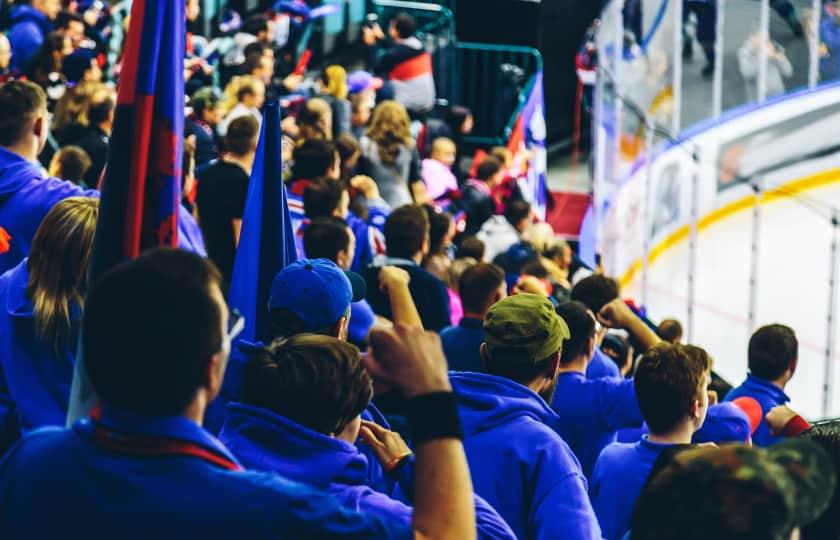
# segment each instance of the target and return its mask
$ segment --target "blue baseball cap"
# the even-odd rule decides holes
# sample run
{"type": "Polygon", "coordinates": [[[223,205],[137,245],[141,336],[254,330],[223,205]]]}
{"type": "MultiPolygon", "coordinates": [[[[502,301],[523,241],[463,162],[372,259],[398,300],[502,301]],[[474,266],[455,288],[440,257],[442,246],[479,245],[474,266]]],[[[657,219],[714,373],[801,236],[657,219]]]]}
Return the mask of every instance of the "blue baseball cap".
{"type": "Polygon", "coordinates": [[[367,293],[364,280],[358,274],[343,271],[332,261],[325,259],[301,259],[289,265],[276,275],[271,285],[269,301],[269,310],[287,309],[296,314],[306,325],[308,331],[318,331],[336,324],[339,319],[346,314],[352,302],[361,301],[367,293]]]}
{"type": "Polygon", "coordinates": [[[360,93],[365,90],[370,89],[377,90],[381,89],[384,83],[383,79],[374,76],[368,72],[359,70],[350,73],[347,78],[348,90],[350,94],[360,93]]]}
{"type": "Polygon", "coordinates": [[[750,440],[761,419],[761,408],[753,398],[746,398],[750,401],[740,400],[733,402],[724,402],[709,407],[706,419],[702,427],[694,435],[692,442],[697,443],[705,443],[710,442],[718,444],[735,443],[744,443],[750,440]]]}

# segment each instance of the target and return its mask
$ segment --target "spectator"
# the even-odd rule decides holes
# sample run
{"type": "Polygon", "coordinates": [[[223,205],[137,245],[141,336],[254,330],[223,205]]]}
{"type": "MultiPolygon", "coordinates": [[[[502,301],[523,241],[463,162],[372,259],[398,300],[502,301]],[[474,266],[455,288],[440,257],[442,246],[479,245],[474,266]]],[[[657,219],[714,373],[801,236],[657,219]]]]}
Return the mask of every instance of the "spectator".
{"type": "Polygon", "coordinates": [[[603,338],[600,347],[603,353],[614,361],[619,369],[621,377],[625,378],[633,374],[634,362],[634,351],[628,340],[619,334],[613,333],[608,333],[603,338]]]}
{"type": "MultiPolygon", "coordinates": [[[[0,393],[0,426],[14,426],[23,433],[47,425],[64,426],[78,342],[78,332],[87,281],[87,276],[98,212],[98,199],[71,197],[56,204],[47,214],[34,237],[30,256],[0,278],[0,379],[3,383],[0,393]]],[[[0,449],[7,449],[10,435],[4,432],[0,437],[0,449]]]]}
{"type": "Polygon", "coordinates": [[[89,49],[79,49],[64,57],[61,66],[61,70],[67,86],[71,87],[83,82],[90,83],[97,83],[102,81],[102,72],[93,51],[89,49]]]}
{"type": "Polygon", "coordinates": [[[332,133],[330,138],[336,138],[342,134],[351,132],[351,124],[352,108],[348,99],[349,93],[346,69],[339,65],[329,65],[322,71],[320,81],[320,97],[327,101],[332,111],[332,133]]]}
{"type": "Polygon", "coordinates": [[[29,67],[26,72],[31,80],[44,88],[52,102],[57,101],[61,96],[64,89],[62,74],[63,60],[74,51],[69,37],[61,32],[57,31],[48,34],[42,46],[33,57],[29,67]]]}
{"type": "Polygon", "coordinates": [[[465,271],[478,263],[477,259],[470,257],[461,257],[456,259],[451,263],[447,277],[444,281],[447,286],[447,292],[450,304],[450,323],[453,327],[459,325],[464,316],[464,312],[459,292],[459,282],[461,277],[465,271]]]}
{"type": "Polygon", "coordinates": [[[683,330],[681,323],[675,319],[663,319],[657,328],[657,333],[662,340],[674,344],[678,344],[682,342],[683,330]]]}
{"type": "Polygon", "coordinates": [[[73,48],[78,49],[83,46],[86,39],[86,24],[82,16],[70,10],[64,9],[59,13],[55,19],[55,28],[64,33],[70,38],[73,48]]]}
{"type": "Polygon", "coordinates": [[[372,115],[373,105],[367,100],[363,94],[351,94],[349,98],[351,106],[351,132],[354,137],[359,140],[364,136],[368,128],[370,120],[372,115]]]}
{"type": "Polygon", "coordinates": [[[223,119],[217,126],[217,131],[220,136],[225,137],[229,124],[235,119],[242,116],[251,116],[258,122],[262,121],[260,110],[265,100],[265,86],[263,82],[251,76],[234,77],[225,89],[225,97],[226,101],[224,105],[225,115],[223,119]]]}
{"type": "Polygon", "coordinates": [[[492,505],[508,523],[519,538],[601,539],[599,527],[586,492],[586,482],[576,458],[555,429],[559,418],[549,407],[554,391],[563,342],[569,338],[569,330],[547,299],[534,295],[522,294],[503,299],[490,308],[484,323],[485,342],[480,349],[486,373],[450,374],[465,432],[465,448],[473,477],[475,491],[492,505]]]}
{"type": "Polygon", "coordinates": [[[17,6],[12,10],[10,18],[10,29],[8,35],[12,50],[12,67],[22,71],[27,69],[31,61],[44,44],[47,36],[54,28],[53,22],[61,10],[61,0],[32,0],[31,4],[22,4],[17,6]]]}
{"type": "Polygon", "coordinates": [[[357,140],[349,133],[343,133],[334,139],[338,151],[340,160],[340,180],[349,184],[350,179],[354,176],[361,153],[361,148],[357,140]]]}
{"type": "Polygon", "coordinates": [[[378,105],[374,112],[367,134],[360,141],[365,165],[360,169],[375,180],[385,201],[393,208],[416,202],[421,203],[425,201],[425,192],[420,173],[420,161],[410,131],[409,118],[404,107],[396,101],[385,101],[378,105]]]}
{"type": "Polygon", "coordinates": [[[88,134],[88,113],[91,97],[104,88],[104,84],[83,82],[68,89],[56,104],[51,126],[52,132],[60,146],[75,145],[88,134]]]}
{"type": "MultiPolygon", "coordinates": [[[[793,73],[793,67],[786,55],[783,47],[772,40],[768,39],[765,46],[766,50],[767,60],[765,79],[765,98],[783,94],[787,91],[784,79],[790,78],[793,73]]],[[[745,93],[747,98],[747,102],[753,103],[758,101],[758,73],[761,54],[760,47],[760,32],[756,30],[746,40],[738,50],[738,60],[739,70],[744,82],[745,93]]]]}
{"type": "Polygon", "coordinates": [[[190,101],[192,112],[186,119],[185,131],[195,136],[196,142],[195,157],[196,167],[200,168],[217,158],[219,154],[215,131],[216,127],[222,119],[222,110],[214,88],[210,87],[205,87],[196,92],[190,101]]]}
{"type": "Polygon", "coordinates": [[[514,201],[506,208],[503,216],[493,215],[483,223],[475,236],[485,244],[485,256],[488,261],[494,260],[497,256],[507,252],[513,246],[522,241],[522,236],[532,224],[533,215],[530,203],[523,201],[514,201]]]}
{"type": "Polygon", "coordinates": [[[45,176],[38,164],[38,157],[46,143],[48,128],[46,96],[41,88],[31,82],[12,81],[0,86],[0,229],[4,229],[10,238],[9,248],[0,254],[0,274],[18,265],[29,253],[32,240],[41,221],[52,207],[63,199],[74,196],[96,196],[98,192],[86,192],[72,183],[45,176]]]}
{"type": "Polygon", "coordinates": [[[484,260],[484,256],[486,249],[486,247],[483,241],[474,236],[464,236],[461,241],[456,252],[455,258],[458,259],[466,257],[470,257],[480,261],[484,260]]]}
{"type": "Polygon", "coordinates": [[[318,98],[308,99],[298,115],[297,121],[299,128],[299,132],[298,141],[304,141],[318,139],[330,140],[333,136],[333,112],[330,106],[325,100],[318,98]]]}
{"type": "MultiPolygon", "coordinates": [[[[386,265],[393,266],[406,270],[410,277],[410,291],[425,328],[438,332],[449,325],[449,304],[446,288],[443,282],[421,267],[420,264],[429,251],[429,223],[427,215],[422,208],[408,205],[395,209],[388,217],[384,229],[385,240],[388,256],[381,261],[386,265]]],[[[372,268],[367,272],[368,292],[368,300],[375,313],[392,320],[392,313],[386,298],[378,289],[375,278],[379,269],[372,268]]]]}
{"type": "Polygon", "coordinates": [[[810,441],[790,440],[764,450],[740,446],[689,449],[679,453],[652,475],[640,497],[633,516],[630,538],[642,540],[677,538],[688,540],[705,540],[711,538],[799,539],[798,529],[816,520],[830,504],[836,481],[831,460],[822,448],[810,441]]]}
{"type": "MultiPolygon", "coordinates": [[[[574,286],[571,292],[571,300],[576,300],[581,302],[589,308],[592,313],[597,315],[604,306],[619,297],[619,285],[614,279],[599,275],[592,275],[582,280],[574,286]]],[[[598,346],[603,336],[597,336],[595,352],[587,368],[586,375],[588,379],[607,377],[620,377],[620,373],[614,362],[603,354],[598,346]]]]}
{"type": "Polygon", "coordinates": [[[423,260],[423,267],[433,275],[446,282],[452,261],[451,254],[452,241],[455,235],[455,226],[452,215],[445,212],[441,212],[430,206],[424,206],[430,223],[430,245],[429,252],[423,260]]]}
{"type": "Polygon", "coordinates": [[[53,157],[48,172],[51,177],[62,178],[84,188],[90,187],[85,184],[84,180],[86,173],[91,168],[91,161],[88,155],[82,148],[72,145],[61,148],[53,157]]]}
{"type": "Polygon", "coordinates": [[[115,269],[98,281],[88,298],[83,323],[83,348],[88,374],[103,405],[101,412],[69,429],[36,431],[19,443],[3,460],[0,476],[0,532],[3,537],[84,537],[95,521],[97,536],[117,537],[129,530],[138,537],[161,537],[238,534],[252,539],[298,535],[325,538],[414,538],[476,538],[468,471],[458,439],[460,428],[445,371],[445,361],[437,341],[418,329],[379,333],[368,367],[405,391],[417,411],[434,407],[438,421],[434,432],[417,423],[416,506],[412,527],[348,509],[333,497],[275,475],[244,471],[225,447],[199,426],[205,409],[220,389],[232,337],[220,285],[220,276],[206,261],[193,254],[173,250],[153,252],[115,269]],[[89,516],[91,522],[69,522],[61,517],[69,513],[89,516]],[[43,519],[30,519],[35,500],[43,519]],[[27,490],[11,489],[25,478],[27,490]],[[174,441],[176,445],[161,445],[160,441],[174,441]]]}
{"type": "Polygon", "coordinates": [[[454,142],[450,139],[442,137],[435,140],[432,145],[431,157],[422,161],[421,175],[426,188],[427,197],[439,208],[446,209],[450,203],[449,195],[458,189],[457,179],[451,170],[456,158],[457,149],[454,142]]]}
{"type": "MultiPolygon", "coordinates": [[[[817,520],[803,527],[801,531],[801,540],[834,540],[840,527],[840,497],[836,486],[830,504],[830,505],[817,520]]],[[[815,425],[803,433],[798,437],[814,442],[823,448],[832,460],[834,473],[837,474],[840,469],[840,422],[834,420],[815,425]]]]}
{"type": "Polygon", "coordinates": [[[302,196],[308,181],[321,176],[325,176],[338,180],[341,173],[341,158],[335,143],[331,141],[318,139],[312,139],[304,141],[294,148],[291,187],[291,193],[302,196]]]}
{"type": "Polygon", "coordinates": [[[11,46],[7,37],[5,34],[0,34],[0,84],[4,83],[12,79],[17,78],[19,72],[11,68],[12,52],[11,46]]]}
{"type": "Polygon", "coordinates": [[[453,141],[456,147],[456,154],[452,170],[459,182],[459,183],[467,179],[466,172],[469,168],[465,163],[465,150],[466,146],[464,138],[472,132],[474,125],[474,119],[471,111],[465,107],[454,105],[446,109],[444,119],[428,118],[418,138],[418,147],[423,157],[428,157],[435,140],[442,137],[448,138],[453,141]]]}
{"type": "Polygon", "coordinates": [[[236,251],[238,245],[251,170],[253,166],[260,128],[252,116],[241,116],[232,121],[225,137],[225,150],[221,158],[199,172],[197,199],[199,219],[210,259],[219,267],[225,283],[229,283],[232,277],[236,251]]]}
{"type": "MultiPolygon", "coordinates": [[[[748,361],[749,373],[745,381],[738,387],[729,392],[725,399],[729,401],[745,396],[755,398],[762,407],[763,415],[768,414],[774,407],[788,403],[790,399],[783,390],[796,372],[798,357],[798,342],[793,329],[782,325],[774,324],[759,328],[751,337],[748,349],[748,361]]],[[[762,420],[753,438],[754,445],[767,446],[779,441],[781,437],[772,435],[766,421],[762,420]]]]}
{"type": "Polygon", "coordinates": [[[492,196],[492,191],[501,181],[503,174],[501,163],[494,158],[487,156],[478,167],[476,173],[476,178],[470,179],[464,189],[461,204],[466,214],[467,221],[465,230],[466,234],[476,235],[486,221],[495,214],[495,206],[492,196]]]}
{"type": "MultiPolygon", "coordinates": [[[[436,97],[431,54],[426,51],[421,41],[415,36],[416,24],[414,18],[406,14],[399,14],[390,21],[389,36],[394,42],[379,55],[374,64],[374,73],[386,79],[392,87],[396,101],[402,103],[408,111],[421,117],[433,109],[436,97]]],[[[365,27],[364,32],[364,39],[367,45],[373,45],[377,39],[385,39],[384,35],[378,25],[372,29],[365,27]]]]}
{"type": "MultiPolygon", "coordinates": [[[[554,400],[550,403],[560,418],[556,426],[557,431],[579,459],[582,471],[587,478],[591,479],[596,460],[603,449],[615,440],[619,429],[641,427],[643,420],[631,380],[615,378],[587,379],[586,372],[594,352],[597,334],[595,319],[585,305],[575,300],[557,306],[557,312],[570,328],[571,335],[562,352],[554,400]]],[[[617,319],[624,327],[638,322],[625,304],[618,300],[606,307],[613,319],[617,319]]],[[[655,335],[650,339],[655,342],[655,335]]]]}
{"type": "Polygon", "coordinates": [[[635,444],[615,443],[606,447],[597,459],[591,484],[592,502],[606,540],[621,540],[629,529],[635,503],[662,450],[690,445],[694,433],[703,425],[708,408],[708,385],[710,380],[711,362],[707,353],[698,347],[666,344],[662,344],[646,351],[637,368],[634,383],[638,405],[651,432],[635,444]]]}
{"type": "Polygon", "coordinates": [[[116,106],[116,97],[114,91],[108,88],[103,88],[92,95],[87,114],[88,124],[88,134],[78,142],[78,146],[86,152],[91,160],[91,166],[85,176],[85,183],[90,186],[98,186],[99,182],[107,161],[110,136],[113,125],[116,106]]]}
{"type": "Polygon", "coordinates": [[[270,89],[274,76],[274,58],[267,56],[261,49],[249,53],[246,57],[245,63],[243,69],[243,75],[249,76],[256,80],[261,81],[267,90],[270,89]]]}
{"type": "Polygon", "coordinates": [[[451,371],[481,372],[483,369],[480,352],[481,345],[484,341],[483,323],[488,310],[499,301],[507,296],[506,285],[503,271],[494,265],[485,263],[479,263],[463,271],[458,282],[458,290],[463,308],[464,314],[458,326],[451,326],[441,331],[441,340],[451,371]]]}

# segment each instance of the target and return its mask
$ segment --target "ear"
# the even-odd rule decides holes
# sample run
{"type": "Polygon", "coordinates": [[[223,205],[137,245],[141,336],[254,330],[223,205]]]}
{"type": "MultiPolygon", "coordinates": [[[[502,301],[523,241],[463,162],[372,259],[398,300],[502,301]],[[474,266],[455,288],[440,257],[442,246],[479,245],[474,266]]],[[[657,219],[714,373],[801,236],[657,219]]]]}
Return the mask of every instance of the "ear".
{"type": "Polygon", "coordinates": [[[339,319],[337,324],[335,332],[338,339],[342,341],[347,341],[348,335],[349,322],[349,318],[344,316],[339,319]]]}
{"type": "Polygon", "coordinates": [[[483,343],[480,346],[480,355],[482,367],[485,368],[487,367],[487,358],[486,345],[487,344],[483,343]]]}
{"type": "Polygon", "coordinates": [[[593,356],[596,344],[596,338],[597,337],[593,336],[588,340],[587,347],[587,361],[589,361],[592,357],[593,356]]]}
{"type": "Polygon", "coordinates": [[[691,409],[690,416],[693,419],[698,419],[700,415],[700,401],[695,399],[692,403],[691,409]]]}
{"type": "Polygon", "coordinates": [[[220,351],[212,356],[208,364],[206,369],[204,385],[210,396],[210,402],[218,395],[221,389],[224,377],[227,359],[227,355],[220,351]]]}
{"type": "Polygon", "coordinates": [[[41,137],[44,129],[45,129],[45,116],[42,115],[37,117],[33,125],[33,132],[37,137],[41,137]]]}

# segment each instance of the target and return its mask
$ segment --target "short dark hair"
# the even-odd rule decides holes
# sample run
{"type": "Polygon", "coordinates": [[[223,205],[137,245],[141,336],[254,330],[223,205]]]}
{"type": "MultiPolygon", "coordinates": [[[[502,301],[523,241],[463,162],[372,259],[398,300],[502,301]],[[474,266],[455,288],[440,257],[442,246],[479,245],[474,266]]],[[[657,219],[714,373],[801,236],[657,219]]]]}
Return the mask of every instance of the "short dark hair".
{"type": "Polygon", "coordinates": [[[483,260],[485,250],[485,246],[484,242],[475,236],[470,235],[463,238],[460,243],[456,252],[455,258],[457,259],[469,257],[473,258],[479,261],[483,260]]]}
{"type": "Polygon", "coordinates": [[[464,310],[473,313],[482,313],[489,309],[494,294],[505,281],[504,272],[497,265],[485,263],[477,263],[464,271],[458,281],[458,290],[464,310]]]}
{"type": "Polygon", "coordinates": [[[80,184],[91,165],[91,160],[85,150],[78,146],[73,145],[69,145],[60,149],[56,156],[60,165],[61,171],[61,178],[72,182],[76,184],[80,184]]]}
{"type": "Polygon", "coordinates": [[[305,427],[326,435],[341,433],[345,427],[365,410],[373,396],[372,380],[361,362],[359,350],[354,346],[335,338],[311,334],[301,334],[285,340],[278,340],[255,354],[247,361],[244,368],[241,398],[244,403],[264,408],[281,415],[305,427]]]}
{"type": "Polygon", "coordinates": [[[499,160],[491,156],[487,156],[478,166],[476,170],[476,178],[482,181],[486,181],[502,170],[503,166],[499,160]]]}
{"type": "Polygon", "coordinates": [[[270,325],[270,333],[273,339],[286,338],[301,334],[310,333],[333,337],[337,337],[337,332],[338,320],[330,326],[312,331],[306,322],[301,319],[297,314],[290,309],[287,308],[269,309],[270,325]]]}
{"type": "Polygon", "coordinates": [[[267,32],[269,28],[269,22],[267,16],[260,14],[256,14],[247,18],[242,25],[242,31],[255,36],[262,32],[267,32]]]}
{"type": "Polygon", "coordinates": [[[405,13],[400,13],[393,18],[391,23],[402,40],[413,36],[416,31],[416,21],[413,17],[405,13]]]}
{"type": "Polygon", "coordinates": [[[233,119],[228,126],[225,138],[225,149],[233,154],[240,156],[246,155],[254,149],[258,139],[260,127],[258,122],[252,115],[248,114],[233,119]]]}
{"type": "Polygon", "coordinates": [[[505,208],[504,216],[509,223],[515,226],[524,219],[528,218],[531,214],[531,205],[527,201],[521,200],[515,200],[510,202],[506,209],[505,208]]]}
{"type": "Polygon", "coordinates": [[[534,259],[524,264],[521,269],[521,274],[535,277],[539,279],[550,279],[550,274],[548,268],[538,259],[534,259]]]}
{"type": "Polygon", "coordinates": [[[195,254],[183,250],[161,249],[148,252],[137,259],[117,266],[95,282],[87,298],[83,318],[82,348],[88,373],[94,388],[104,404],[138,414],[153,416],[181,415],[205,380],[211,357],[223,347],[222,322],[222,308],[210,293],[222,283],[220,273],[211,262],[195,254]]]}
{"type": "Polygon", "coordinates": [[[262,42],[256,41],[251,43],[250,43],[244,48],[243,53],[246,58],[246,62],[249,56],[257,52],[259,55],[263,55],[265,50],[268,48],[268,45],[262,42]]]}
{"type": "Polygon", "coordinates": [[[711,369],[711,360],[708,354],[701,348],[689,345],[674,345],[663,342],[650,349],[643,355],[636,368],[634,379],[634,387],[639,407],[652,434],[665,434],[678,425],[680,421],[688,415],[695,400],[701,399],[701,393],[706,391],[708,374],[711,369]]]}
{"type": "Polygon", "coordinates": [[[493,351],[492,356],[485,348],[484,363],[485,371],[490,374],[499,377],[505,378],[524,385],[528,384],[547,371],[550,362],[554,355],[536,362],[522,361],[521,355],[521,351],[511,350],[497,349],[493,351]]]}
{"type": "Polygon", "coordinates": [[[427,205],[425,208],[429,219],[430,229],[430,243],[429,254],[439,254],[447,246],[443,246],[443,241],[451,226],[453,218],[451,214],[439,211],[435,208],[427,205]]]}
{"type": "Polygon", "coordinates": [[[342,133],[333,140],[335,144],[341,160],[343,162],[362,150],[357,139],[351,133],[342,133]]]}
{"type": "Polygon", "coordinates": [[[307,218],[312,219],[329,216],[338,208],[343,194],[346,189],[342,183],[333,179],[323,176],[311,180],[305,188],[303,197],[305,214],[307,218]]]}
{"type": "Polygon", "coordinates": [[[89,124],[95,126],[102,124],[108,120],[116,107],[116,103],[115,96],[109,93],[105,94],[103,93],[104,98],[97,101],[91,101],[87,113],[89,124]]]}
{"type": "MultiPolygon", "coordinates": [[[[840,489],[835,488],[829,508],[815,521],[802,528],[802,540],[836,540],[838,531],[840,531],[840,489]]],[[[798,437],[810,440],[821,446],[827,452],[833,463],[835,471],[840,475],[840,420],[835,419],[814,425],[798,437]]]]}
{"type": "Polygon", "coordinates": [[[47,98],[43,89],[35,83],[25,81],[13,80],[0,86],[0,146],[13,146],[21,141],[27,132],[31,130],[35,121],[42,112],[46,113],[47,98]]]}
{"type": "Polygon", "coordinates": [[[577,301],[569,301],[557,306],[556,311],[561,318],[565,321],[570,331],[570,338],[564,342],[560,360],[562,364],[567,364],[576,358],[586,353],[586,350],[589,340],[595,336],[596,330],[595,321],[586,305],[577,301]]]}
{"type": "Polygon", "coordinates": [[[794,331],[788,327],[777,323],[759,328],[750,339],[748,349],[748,364],[750,372],[755,376],[768,381],[776,380],[784,374],[798,357],[798,342],[794,331]]]}
{"type": "Polygon", "coordinates": [[[675,319],[666,319],[661,321],[656,331],[661,340],[673,343],[679,340],[683,335],[683,328],[679,321],[675,319]]]}
{"type": "Polygon", "coordinates": [[[55,23],[55,27],[59,29],[68,29],[71,22],[77,22],[83,24],[86,28],[87,26],[82,16],[67,9],[62,9],[59,13],[56,18],[55,23]]]}
{"type": "Polygon", "coordinates": [[[314,219],[306,228],[304,234],[304,251],[308,259],[316,259],[323,258],[336,262],[336,256],[340,251],[348,251],[351,239],[347,224],[339,218],[331,216],[314,219]]]}
{"type": "Polygon", "coordinates": [[[261,51],[256,51],[247,54],[245,60],[242,70],[244,74],[252,74],[254,70],[263,67],[261,66],[263,55],[261,51]]]}
{"type": "Polygon", "coordinates": [[[583,279],[574,286],[571,292],[571,299],[579,301],[586,305],[593,313],[597,314],[605,305],[619,297],[619,287],[618,283],[615,279],[601,275],[594,274],[583,279]]]}
{"type": "Polygon", "coordinates": [[[429,237],[429,230],[430,226],[426,212],[420,207],[408,204],[395,209],[388,217],[384,227],[384,233],[388,255],[392,257],[405,258],[411,259],[422,250],[424,244],[429,237]]]}
{"type": "Polygon", "coordinates": [[[334,142],[329,140],[314,139],[310,139],[305,141],[294,149],[293,156],[293,179],[298,180],[306,179],[309,180],[325,175],[335,162],[337,150],[334,142]]]}

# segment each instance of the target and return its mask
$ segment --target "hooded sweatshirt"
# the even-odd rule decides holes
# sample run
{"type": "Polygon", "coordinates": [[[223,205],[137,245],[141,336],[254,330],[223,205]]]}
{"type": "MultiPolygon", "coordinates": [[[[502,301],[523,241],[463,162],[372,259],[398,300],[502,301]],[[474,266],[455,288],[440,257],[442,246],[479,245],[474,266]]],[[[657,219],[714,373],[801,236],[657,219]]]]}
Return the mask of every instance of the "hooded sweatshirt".
{"type": "Polygon", "coordinates": [[[52,31],[54,27],[45,14],[30,5],[20,5],[11,12],[11,25],[8,36],[12,51],[11,69],[26,70],[30,62],[41,48],[45,41],[45,37],[52,31]]]}
{"type": "Polygon", "coordinates": [[[587,493],[587,484],[577,459],[558,433],[559,418],[542,398],[526,387],[504,378],[478,373],[450,373],[450,379],[457,398],[465,436],[464,443],[475,491],[492,505],[508,523],[520,539],[601,539],[601,532],[587,493]]]}
{"type": "MultiPolygon", "coordinates": [[[[346,507],[352,510],[390,520],[410,526],[413,512],[413,507],[367,486],[369,459],[355,446],[342,440],[323,435],[266,409],[233,402],[228,406],[225,424],[219,438],[246,468],[257,471],[274,472],[285,478],[331,493],[346,507]]],[[[479,538],[516,538],[507,525],[485,502],[476,500],[476,516],[479,538]]]]}
{"type": "MultiPolygon", "coordinates": [[[[9,250],[4,253],[0,251],[0,274],[15,266],[29,254],[30,245],[40,223],[53,206],[62,200],[71,197],[99,197],[99,192],[95,190],[84,190],[72,183],[51,177],[47,177],[39,166],[10,151],[0,147],[0,229],[4,229],[11,238],[9,250]]],[[[200,231],[194,219],[184,208],[180,206],[179,223],[179,239],[180,247],[202,255],[206,255],[200,231]]]]}
{"type": "Polygon", "coordinates": [[[27,258],[18,265],[0,277],[0,391],[6,398],[7,407],[0,411],[0,422],[18,423],[23,433],[42,426],[64,426],[75,358],[77,330],[81,313],[77,305],[72,308],[72,332],[67,345],[56,352],[51,344],[37,337],[35,328],[34,307],[26,295],[28,279],[27,258]]]}

